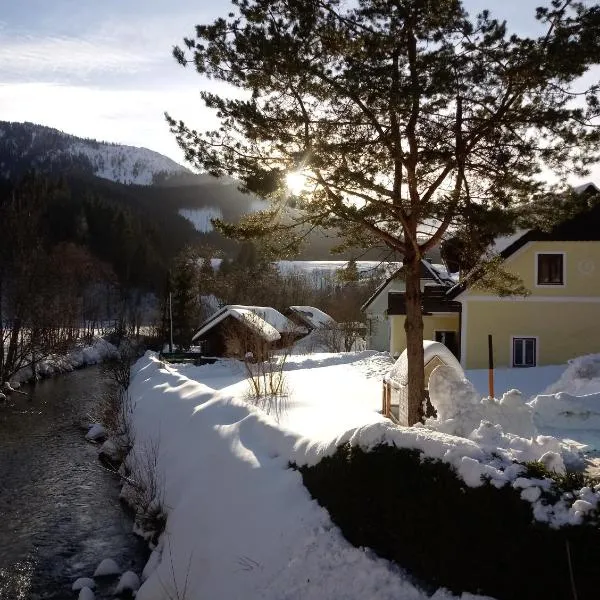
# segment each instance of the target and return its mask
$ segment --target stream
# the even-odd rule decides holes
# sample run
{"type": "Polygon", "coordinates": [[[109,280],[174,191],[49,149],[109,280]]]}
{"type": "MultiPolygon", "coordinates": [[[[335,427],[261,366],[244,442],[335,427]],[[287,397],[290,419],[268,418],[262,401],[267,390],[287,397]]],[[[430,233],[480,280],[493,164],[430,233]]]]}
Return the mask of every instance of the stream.
{"type": "MultiPolygon", "coordinates": [[[[42,381],[35,386],[25,386],[22,390],[29,395],[11,394],[6,406],[0,406],[0,600],[36,600],[77,598],[78,593],[71,591],[72,582],[79,577],[91,577],[96,567],[103,558],[113,558],[123,570],[132,570],[140,574],[147,556],[147,545],[132,533],[132,520],[123,509],[118,499],[120,489],[118,477],[103,468],[97,458],[98,448],[85,441],[83,425],[89,421],[88,415],[98,415],[97,400],[110,391],[112,385],[103,374],[100,367],[91,367],[42,381]]],[[[96,599],[114,598],[115,579],[97,584],[96,599]]]]}

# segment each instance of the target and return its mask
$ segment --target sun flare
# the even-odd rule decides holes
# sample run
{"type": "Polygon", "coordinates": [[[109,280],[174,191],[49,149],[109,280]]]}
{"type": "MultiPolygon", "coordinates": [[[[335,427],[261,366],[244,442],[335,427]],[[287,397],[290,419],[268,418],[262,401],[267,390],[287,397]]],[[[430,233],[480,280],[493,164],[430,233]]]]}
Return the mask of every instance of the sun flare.
{"type": "Polygon", "coordinates": [[[302,192],[306,184],[306,176],[300,172],[291,172],[286,175],[286,184],[289,191],[294,195],[298,194],[302,192]]]}

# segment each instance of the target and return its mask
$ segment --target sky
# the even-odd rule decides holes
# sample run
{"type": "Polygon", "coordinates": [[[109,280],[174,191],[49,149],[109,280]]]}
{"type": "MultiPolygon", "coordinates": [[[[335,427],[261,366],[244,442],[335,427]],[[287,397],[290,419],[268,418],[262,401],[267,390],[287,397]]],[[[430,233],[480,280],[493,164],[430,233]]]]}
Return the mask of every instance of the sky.
{"type": "MultiPolygon", "coordinates": [[[[53,127],[75,135],[112,142],[147,147],[183,163],[183,156],[164,120],[164,111],[198,129],[209,129],[216,123],[214,116],[204,108],[199,97],[200,89],[218,89],[218,83],[201,78],[192,68],[182,68],[172,57],[172,46],[180,44],[183,37],[192,35],[196,24],[207,23],[229,12],[230,4],[228,0],[0,0],[0,119],[12,121],[28,121],[53,127]]],[[[519,33],[535,33],[534,9],[542,0],[465,0],[466,9],[473,14],[487,7],[519,33]]]]}

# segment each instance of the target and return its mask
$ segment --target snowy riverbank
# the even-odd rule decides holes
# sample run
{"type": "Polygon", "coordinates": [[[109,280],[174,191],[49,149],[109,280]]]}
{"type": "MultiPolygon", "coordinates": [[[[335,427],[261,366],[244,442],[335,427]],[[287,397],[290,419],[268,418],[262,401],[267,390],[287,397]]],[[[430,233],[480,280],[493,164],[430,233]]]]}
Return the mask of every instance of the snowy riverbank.
{"type": "Polygon", "coordinates": [[[87,366],[94,365],[119,356],[119,351],[115,346],[104,339],[100,337],[95,337],[91,344],[79,344],[69,352],[64,355],[53,354],[37,362],[34,375],[32,367],[27,367],[19,371],[11,378],[11,382],[20,383],[18,384],[26,383],[36,378],[44,378],[72,371],[87,366]]]}

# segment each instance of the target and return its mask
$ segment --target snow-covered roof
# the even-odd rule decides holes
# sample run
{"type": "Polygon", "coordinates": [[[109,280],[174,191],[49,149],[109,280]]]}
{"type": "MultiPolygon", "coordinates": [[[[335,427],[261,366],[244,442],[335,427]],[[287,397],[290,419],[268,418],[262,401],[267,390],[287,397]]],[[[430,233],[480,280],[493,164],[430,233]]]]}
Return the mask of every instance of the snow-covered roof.
{"type": "Polygon", "coordinates": [[[458,274],[453,274],[449,272],[445,265],[435,263],[431,263],[425,259],[424,265],[435,275],[439,282],[445,285],[457,283],[458,279],[458,274]]]}
{"type": "Polygon", "coordinates": [[[573,191],[578,194],[582,193],[591,187],[597,192],[600,192],[600,190],[595,184],[591,182],[589,182],[576,186],[573,187],[573,191]]]}
{"type": "Polygon", "coordinates": [[[530,231],[530,229],[519,229],[512,234],[498,237],[494,241],[487,249],[489,253],[494,254],[499,254],[530,231]]]}
{"type": "Polygon", "coordinates": [[[290,310],[298,314],[313,328],[320,328],[336,324],[335,320],[329,315],[317,308],[310,306],[289,306],[290,310]]]}
{"type": "Polygon", "coordinates": [[[275,341],[281,338],[281,334],[286,333],[307,333],[306,329],[295,324],[277,310],[271,307],[250,306],[238,305],[225,305],[218,311],[203,323],[193,337],[193,341],[199,338],[221,321],[230,316],[243,322],[257,332],[267,341],[275,341]]]}
{"type": "MultiPolygon", "coordinates": [[[[462,368],[459,362],[449,349],[443,344],[437,341],[423,340],[424,360],[425,365],[433,358],[437,356],[447,365],[453,368],[460,374],[464,376],[462,368]]],[[[406,348],[397,360],[392,368],[385,377],[385,381],[395,381],[401,385],[408,385],[408,354],[406,348]]]]}
{"type": "Polygon", "coordinates": [[[213,316],[204,326],[199,329],[192,339],[196,340],[222,321],[229,317],[233,317],[246,325],[266,341],[271,342],[279,340],[281,337],[280,333],[271,325],[255,313],[247,309],[238,307],[224,307],[218,314],[213,316]]]}

